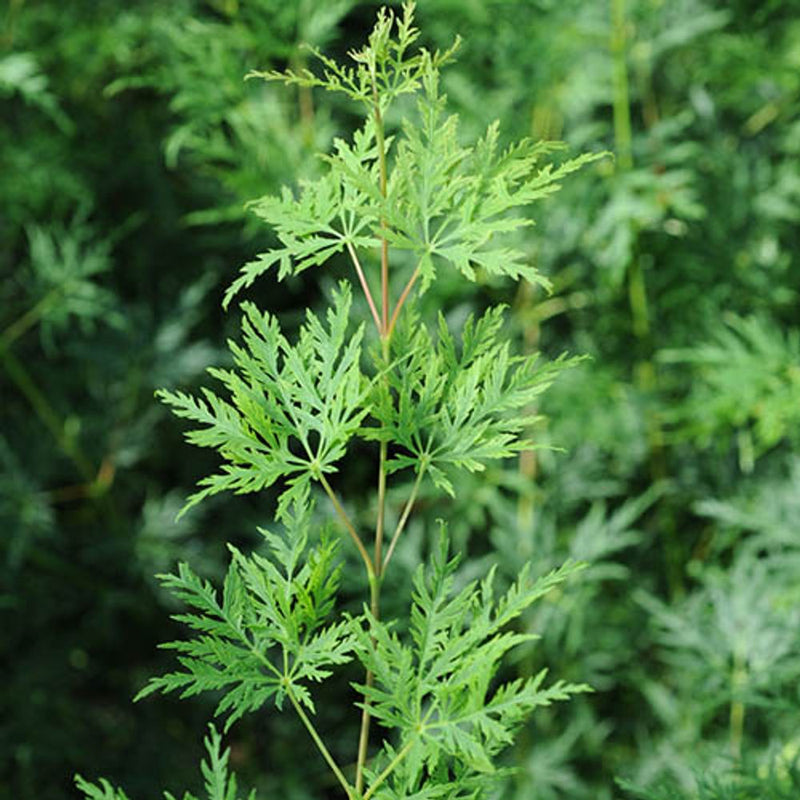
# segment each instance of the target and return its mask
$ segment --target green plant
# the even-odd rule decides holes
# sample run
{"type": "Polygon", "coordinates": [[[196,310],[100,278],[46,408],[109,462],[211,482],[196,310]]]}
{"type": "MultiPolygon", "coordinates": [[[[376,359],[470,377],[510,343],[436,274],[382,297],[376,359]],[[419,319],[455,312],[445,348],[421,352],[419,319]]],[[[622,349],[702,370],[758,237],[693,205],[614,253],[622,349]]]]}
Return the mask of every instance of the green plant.
{"type": "MultiPolygon", "coordinates": [[[[211,690],[221,694],[216,713],[227,714],[226,726],[269,703],[294,710],[347,798],[473,797],[485,789],[487,777],[501,775],[496,758],[533,709],[589,690],[584,683],[545,683],[546,669],[524,679],[504,680],[497,674],[507,651],[536,637],[515,623],[529,606],[581,568],[571,561],[542,576],[528,563],[503,592],[492,568],[480,581],[461,577],[442,521],[426,562],[414,571],[411,609],[397,620],[381,618],[381,588],[422,486],[453,496],[459,475],[483,472],[488,464],[533,447],[526,434],[537,419],[532,405],[571,359],[541,364],[535,356],[514,356],[504,332],[501,306],[465,320],[459,342],[442,313],[433,329],[415,308],[414,291],[425,292],[443,269],[454,269],[469,281],[479,274],[548,283],[527,261],[520,237],[531,221],[517,212],[557,190],[560,179],[601,156],[587,154],[555,166],[545,160],[559,145],[525,140],[501,149],[497,123],[472,147],[459,143],[457,116],[446,115],[438,70],[452,59],[458,43],[444,51],[412,50],[419,35],[413,24],[413,3],[398,18],[383,10],[365,48],[349,53],[355,66],[343,66],[314,50],[323,72],[250,73],[255,77],[341,93],[364,111],[365,122],[349,142],[337,138],[323,176],[254,203],[255,212],[274,228],[280,244],[245,266],[225,295],[225,304],[273,266],[281,280],[315,266],[348,264],[363,295],[368,323],[351,324],[357,311],[349,281],[340,281],[324,318],[309,309],[295,344],[283,333],[277,317],[243,302],[243,345],[231,341],[233,368],[208,370],[227,390],[226,398],[206,388],[200,397],[164,389],[157,394],[179,415],[201,426],[186,435],[191,443],[216,450],[225,462],[219,472],[203,479],[185,508],[219,492],[276,492],[278,532],[262,531],[267,553],[244,554],[234,546],[221,595],[184,563],[162,583],[191,610],[176,616],[194,635],[164,646],[177,652],[181,669],[153,679],[138,696],[178,690],[184,697],[211,690]],[[316,721],[315,685],[347,671],[354,660],[366,676],[352,684],[360,698],[360,728],[348,769],[316,721]],[[351,514],[336,485],[343,463],[361,458],[369,446],[377,449],[377,504],[372,542],[351,514]],[[340,591],[341,562],[355,556],[362,563],[370,600],[362,609],[331,620],[340,591]],[[389,483],[407,499],[396,516],[387,506],[389,483]],[[322,498],[333,518],[320,523],[317,499],[322,498]],[[379,274],[380,291],[373,293],[372,273],[379,274]],[[338,532],[350,546],[340,550],[338,532]]],[[[79,782],[87,797],[125,797],[106,783],[79,782]]],[[[236,789],[220,772],[208,796],[235,797],[236,789]]],[[[213,763],[223,763],[215,732],[208,749],[213,763]]]]}

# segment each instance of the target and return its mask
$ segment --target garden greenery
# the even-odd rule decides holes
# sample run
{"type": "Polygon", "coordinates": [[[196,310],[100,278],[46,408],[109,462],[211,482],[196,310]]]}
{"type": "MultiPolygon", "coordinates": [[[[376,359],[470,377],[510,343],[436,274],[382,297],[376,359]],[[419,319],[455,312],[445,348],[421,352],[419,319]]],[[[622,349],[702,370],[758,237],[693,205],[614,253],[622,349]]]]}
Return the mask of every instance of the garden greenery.
{"type": "MultiPolygon", "coordinates": [[[[525,609],[497,635],[539,635],[505,652],[484,696],[489,703],[504,684],[525,686],[547,667],[539,692],[559,681],[594,688],[528,714],[484,777],[491,800],[795,800],[800,794],[799,667],[800,308],[800,28],[794,3],[625,0],[427,0],[414,10],[419,36],[401,59],[437,58],[438,86],[399,93],[381,111],[388,175],[383,198],[368,65],[351,59],[375,23],[375,0],[141,0],[135,4],[12,0],[0,12],[0,520],[0,642],[8,664],[0,692],[0,797],[54,800],[90,792],[134,798],[183,794],[229,796],[231,773],[260,796],[305,800],[346,795],[282,688],[222,731],[239,706],[225,707],[210,730],[215,705],[248,692],[247,678],[180,700],[191,685],[132,704],[151,675],[185,675],[193,654],[155,646],[167,640],[200,647],[220,639],[169,617],[183,614],[223,625],[206,603],[205,580],[224,610],[226,573],[246,602],[260,602],[246,581],[248,564],[272,563],[269,586],[289,575],[273,548],[302,546],[292,575],[306,592],[331,568],[338,588],[320,587],[296,635],[308,645],[327,632],[342,663],[305,665],[332,675],[319,681],[295,673],[295,698],[354,790],[363,703],[371,706],[363,791],[409,740],[378,717],[403,717],[360,648],[367,640],[375,659],[391,644],[390,666],[416,661],[411,611],[421,564],[429,595],[434,566],[458,556],[450,598],[491,574],[495,612],[530,561],[530,582],[584,561],[580,575],[525,609]],[[573,173],[547,201],[502,208],[491,173],[509,148],[521,174],[509,197],[536,190],[562,138],[573,153],[612,150],[616,155],[573,173]],[[378,614],[391,637],[372,646],[368,560],[374,573],[378,509],[383,508],[378,614]],[[493,379],[531,401],[491,412],[493,379]],[[447,95],[432,138],[417,101],[447,95]],[[313,466],[314,457],[368,555],[365,561],[313,466]],[[180,445],[183,426],[202,444],[224,435],[228,449],[180,445]],[[380,258],[385,239],[388,271],[385,325],[380,258]],[[256,354],[272,342],[278,350],[267,368],[256,354]],[[437,548],[441,520],[446,519],[447,556],[437,548]],[[203,500],[177,516],[194,490],[203,500]],[[370,289],[371,307],[348,242],[370,289]],[[377,480],[385,441],[385,484],[377,480]]],[[[279,671],[284,646],[265,628],[248,633],[279,671]]],[[[245,642],[221,636],[227,655],[247,671],[245,642]]],[[[414,754],[410,751],[375,793],[389,793],[414,754]]]]}
{"type": "MultiPolygon", "coordinates": [[[[497,679],[505,654],[536,637],[514,625],[529,607],[583,567],[570,561],[542,575],[529,564],[502,590],[493,568],[481,580],[461,580],[445,522],[440,521],[427,561],[415,570],[407,617],[389,620],[381,615],[382,586],[423,484],[453,497],[459,477],[534,446],[529,438],[538,397],[573,360],[542,363],[534,356],[515,356],[503,328],[503,308],[494,307],[467,319],[456,336],[441,313],[433,324],[414,308],[414,291],[425,292],[446,269],[470,281],[478,274],[547,283],[513,239],[531,220],[517,212],[557,190],[560,180],[603,154],[582,155],[556,166],[547,160],[559,146],[526,140],[501,148],[497,123],[471,147],[460,143],[457,116],[448,114],[438,75],[458,47],[433,52],[415,47],[414,6],[409,2],[398,15],[382,9],[365,48],[351,53],[347,67],[317,52],[323,70],[251,73],[255,77],[342,93],[361,107],[365,121],[350,140],[336,139],[322,176],[253,203],[255,212],[275,229],[279,244],[247,265],[225,294],[225,305],[272,267],[280,280],[344,256],[350,263],[353,279],[339,283],[324,316],[309,309],[295,342],[283,333],[276,317],[244,301],[241,343],[230,341],[233,368],[208,370],[225,391],[205,389],[199,397],[168,389],[157,392],[176,414],[198,425],[186,435],[191,443],[216,450],[223,461],[219,471],[203,479],[185,509],[218,492],[253,493],[277,486],[276,531],[262,530],[266,551],[246,555],[234,546],[221,592],[185,564],[160,580],[190,611],[176,615],[192,636],[163,645],[177,653],[180,669],[153,679],[137,696],[177,691],[185,698],[208,690],[220,693],[216,714],[226,716],[225,727],[266,706],[292,709],[349,800],[482,796],[517,728],[535,709],[589,690],[587,684],[548,679],[546,668],[525,679],[497,679]],[[315,721],[315,688],[353,660],[361,665],[364,677],[353,684],[361,724],[352,749],[353,769],[338,761],[315,721]],[[350,458],[361,458],[372,446],[377,459],[377,506],[371,535],[352,519],[335,479],[350,458]],[[361,560],[369,591],[362,612],[342,615],[336,606],[342,566],[351,552],[361,560]],[[386,514],[387,491],[404,490],[407,499],[397,519],[386,514]],[[367,302],[368,320],[353,320],[353,284],[367,302]],[[319,523],[313,507],[320,496],[326,499],[331,523],[319,523]]],[[[217,731],[212,727],[203,768],[210,799],[237,797],[217,731]]],[[[107,784],[77,779],[87,798],[122,798],[107,784]]]]}

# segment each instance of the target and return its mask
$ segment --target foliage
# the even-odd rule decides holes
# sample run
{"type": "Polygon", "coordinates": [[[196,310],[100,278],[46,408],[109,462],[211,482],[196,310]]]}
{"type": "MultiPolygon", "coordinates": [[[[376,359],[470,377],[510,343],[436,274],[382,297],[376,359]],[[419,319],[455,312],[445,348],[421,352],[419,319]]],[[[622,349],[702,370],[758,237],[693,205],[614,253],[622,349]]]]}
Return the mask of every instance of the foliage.
{"type": "Polygon", "coordinates": [[[208,427],[190,432],[186,438],[193,444],[218,449],[228,463],[221,473],[200,481],[205,488],[190,498],[187,508],[210,495],[227,490],[243,493],[259,491],[282,479],[286,485],[278,503],[277,519],[283,519],[293,501],[307,501],[310,482],[333,472],[369,408],[363,402],[369,386],[360,371],[359,359],[363,325],[348,339],[347,332],[351,303],[349,286],[343,283],[327,316],[329,331],[310,310],[295,348],[280,333],[278,321],[250,304],[244,304],[243,331],[247,349],[231,344],[234,361],[240,372],[211,369],[210,374],[224,383],[232,398],[228,404],[208,390],[204,390],[205,402],[179,392],[160,391],[160,397],[174,409],[175,414],[208,427]],[[291,452],[291,439],[302,444],[302,455],[291,452]]]}
{"type": "Polygon", "coordinates": [[[185,563],[180,565],[178,574],[160,576],[166,588],[197,613],[175,615],[176,619],[202,634],[190,642],[177,641],[164,645],[184,655],[178,657],[186,671],[154,679],[137,695],[137,699],[158,691],[182,690],[181,697],[231,687],[219,703],[215,713],[231,712],[226,723],[226,729],[246,712],[256,710],[271,698],[280,709],[287,697],[314,712],[314,706],[305,681],[319,682],[331,675],[330,667],[347,663],[355,644],[345,622],[322,627],[331,611],[338,586],[338,572],[332,565],[335,549],[329,543],[306,554],[308,518],[291,520],[288,542],[264,530],[274,561],[255,554],[249,559],[231,546],[233,559],[226,576],[221,604],[211,584],[198,578],[185,563]],[[274,647],[281,654],[271,661],[269,654],[274,647]]]}
{"type": "MultiPolygon", "coordinates": [[[[793,3],[497,0],[428,0],[417,9],[418,40],[443,69],[437,85],[397,95],[383,111],[388,191],[381,195],[376,120],[349,51],[361,51],[378,3],[239,1],[12,3],[0,15],[0,190],[4,200],[0,231],[0,530],[2,645],[10,668],[0,694],[0,796],[57,800],[75,795],[70,773],[113,775],[133,799],[184,786],[203,797],[198,732],[224,694],[204,691],[190,702],[129,702],[150,675],[184,669],[152,654],[156,641],[194,642],[202,633],[168,620],[181,603],[151,577],[184,561],[214,587],[224,585],[227,540],[249,561],[274,558],[259,527],[287,542],[293,502],[286,498],[283,522],[270,520],[286,480],[239,496],[220,490],[175,519],[196,480],[241,468],[265,479],[248,457],[264,448],[186,450],[153,390],[207,407],[206,390],[230,408],[240,434],[284,406],[248,388],[248,372],[220,342],[230,337],[246,364],[257,360],[240,334],[240,313],[221,315],[218,302],[239,264],[254,322],[284,339],[272,380],[290,379],[284,354],[296,353],[310,379],[290,392],[308,400],[324,381],[317,351],[296,352],[313,319],[331,336],[323,301],[342,294],[340,279],[359,274],[347,244],[351,241],[374,304],[354,285],[341,353],[366,319],[358,349],[359,410],[373,409],[334,444],[313,402],[305,410],[333,449],[325,479],[359,536],[374,528],[384,498],[380,616],[413,657],[407,594],[444,518],[458,565],[451,597],[495,569],[496,598],[502,598],[526,562],[537,579],[571,559],[590,563],[566,591],[557,587],[514,620],[504,634],[539,634],[506,654],[488,688],[531,680],[545,668],[557,679],[596,689],[534,712],[494,762],[493,778],[458,765],[459,792],[529,800],[611,800],[618,797],[794,797],[798,700],[794,688],[798,497],[796,348],[800,29],[793,3]],[[544,202],[491,214],[561,156],[551,139],[565,139],[572,152],[612,150],[616,156],[575,173],[544,202]],[[390,244],[388,292],[395,305],[420,265],[392,327],[390,354],[381,349],[380,241],[390,244]],[[517,405],[480,419],[500,379],[525,384],[517,405]],[[355,96],[319,85],[345,62],[352,68],[355,96]],[[463,373],[469,336],[480,328],[486,349],[463,373]],[[385,492],[373,486],[383,440],[387,445],[385,492]],[[515,165],[504,187],[492,173],[507,153],[515,165]],[[422,453],[440,446],[442,459],[420,471],[422,453]],[[591,356],[561,371],[564,351],[591,356]],[[202,389],[208,363],[238,389],[216,378],[202,389]],[[311,213],[328,219],[326,230],[307,231],[311,213]],[[282,282],[246,280],[274,267],[282,282]],[[353,218],[337,214],[357,196],[362,204],[353,218]],[[481,401],[475,408],[461,398],[473,385],[481,401]],[[493,206],[466,203],[494,192],[493,206]],[[465,432],[476,446],[453,449],[465,432]],[[507,280],[504,267],[531,280],[507,280]],[[242,80],[248,69],[270,79],[242,80]]],[[[229,729],[230,765],[263,795],[305,800],[338,792],[323,759],[303,758],[309,733],[290,712],[246,714],[229,729]]],[[[316,713],[305,712],[350,780],[359,720],[347,713],[366,684],[356,660],[310,688],[316,713]]],[[[362,604],[370,582],[346,525],[333,624],[348,616],[370,630],[362,604]]],[[[306,474],[296,493],[312,499],[305,555],[330,543],[336,506],[320,480],[306,474]]],[[[395,731],[373,728],[363,777],[373,782],[402,749],[395,731]]],[[[292,459],[308,473],[308,453],[278,425],[292,459]]],[[[404,760],[375,792],[388,795],[402,780],[404,760]]],[[[214,427],[188,419],[199,437],[214,427]]]]}
{"type": "Polygon", "coordinates": [[[200,399],[176,390],[158,392],[177,414],[203,426],[186,435],[191,443],[217,450],[225,462],[222,471],[205,479],[186,507],[221,492],[255,493],[278,484],[276,520],[286,525],[286,538],[264,532],[270,555],[246,557],[234,546],[221,597],[185,564],[161,582],[192,611],[173,617],[194,631],[194,638],[164,645],[177,652],[182,669],[151,680],[138,699],[160,690],[187,697],[207,691],[222,692],[215,714],[229,713],[225,727],[269,703],[282,710],[287,699],[348,798],[457,795],[495,769],[493,762],[531,711],[588,690],[587,684],[561,681],[545,686],[546,669],[528,680],[510,680],[489,688],[507,651],[535,637],[505,630],[531,605],[576,571],[569,565],[533,580],[529,564],[503,596],[494,600],[494,574],[454,591],[456,560],[448,558],[449,540],[443,525],[428,570],[417,569],[409,621],[410,648],[380,615],[381,583],[427,470],[436,488],[455,494],[448,472],[484,470],[487,461],[504,459],[530,446],[520,436],[533,419],[524,411],[568,362],[540,367],[534,357],[512,357],[501,335],[501,308],[466,321],[459,346],[440,314],[436,345],[421,317],[410,317],[416,335],[395,327],[417,279],[423,293],[437,276],[433,259],[451,263],[469,280],[477,273],[537,279],[536,269],[522,264],[523,253],[494,245],[494,235],[512,232],[528,223],[507,213],[553,193],[559,179],[599,156],[583,156],[556,168],[538,163],[551,148],[524,142],[497,153],[497,125],[472,150],[456,145],[457,118],[442,122],[438,72],[453,53],[407,52],[418,38],[410,3],[399,17],[383,9],[365,48],[351,54],[356,71],[321,56],[326,74],[287,72],[286,81],[341,91],[366,105],[367,121],[349,144],[337,139],[327,173],[303,186],[297,201],[290,190],[256,204],[259,214],[275,224],[279,245],[248,265],[226,294],[225,302],[276,262],[281,278],[324,263],[346,250],[371,311],[379,341],[371,355],[363,352],[364,322],[350,335],[351,289],[343,281],[323,321],[309,309],[295,345],[289,343],[275,317],[243,302],[243,346],[230,342],[235,370],[209,369],[231,395],[228,401],[206,389],[200,399]],[[325,681],[355,657],[366,671],[365,682],[353,685],[363,697],[354,778],[346,776],[313,721],[317,709],[310,686],[325,681]],[[363,562],[369,587],[369,604],[361,614],[328,623],[340,582],[328,541],[310,549],[312,485],[323,489],[363,562]],[[374,541],[369,548],[329,482],[357,438],[379,449],[378,504],[374,541]],[[384,557],[383,551],[387,479],[411,465],[417,475],[384,557]],[[396,137],[387,135],[383,121],[398,96],[418,92],[423,141],[410,123],[396,137]],[[390,309],[390,251],[412,251],[415,264],[395,305],[390,309]],[[364,268],[372,248],[380,248],[380,316],[364,268]],[[395,733],[380,737],[377,755],[369,759],[370,719],[395,733]]]}

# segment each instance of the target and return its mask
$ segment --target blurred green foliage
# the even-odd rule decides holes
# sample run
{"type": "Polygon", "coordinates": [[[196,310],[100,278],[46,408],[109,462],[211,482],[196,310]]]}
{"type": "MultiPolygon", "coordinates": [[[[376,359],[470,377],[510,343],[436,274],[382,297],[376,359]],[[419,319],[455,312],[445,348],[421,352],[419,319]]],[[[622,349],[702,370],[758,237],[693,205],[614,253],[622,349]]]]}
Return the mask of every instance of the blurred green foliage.
{"type": "MultiPolygon", "coordinates": [[[[564,139],[573,149],[613,150],[617,157],[575,176],[539,210],[538,226],[517,242],[553,283],[553,294],[527,285],[512,297],[489,275],[477,285],[443,279],[423,298],[456,322],[498,300],[511,305],[514,335],[522,349],[592,356],[559,379],[541,403],[549,421],[532,434],[545,448],[461,481],[451,503],[420,494],[425,518],[411,523],[397,550],[395,581],[409,580],[420,554],[429,551],[436,517],[446,516],[465,555],[464,579],[486,571],[491,541],[500,575],[513,576],[528,558],[544,573],[568,556],[591,562],[573,590],[538,607],[523,625],[545,633],[536,656],[523,653],[513,667],[523,677],[546,665],[566,680],[592,683],[597,691],[537,717],[509,758],[518,769],[501,792],[503,798],[747,800],[797,797],[800,543],[800,469],[796,452],[800,417],[800,8],[799,3],[695,0],[426,0],[417,12],[425,44],[445,48],[457,32],[465,41],[444,86],[470,134],[499,117],[508,138],[564,139]]],[[[376,2],[229,0],[8,2],[0,13],[0,553],[0,649],[5,667],[0,697],[0,795],[26,800],[72,797],[71,774],[110,775],[135,798],[189,785],[199,792],[200,733],[214,703],[129,702],[146,677],[165,665],[154,644],[173,637],[169,600],[150,577],[183,558],[205,577],[221,574],[225,540],[253,547],[248,531],[271,523],[266,502],[225,497],[174,520],[204,465],[152,397],[156,387],[193,387],[208,363],[224,364],[223,342],[239,318],[220,310],[221,289],[269,237],[245,203],[317,170],[313,153],[356,124],[352,107],[334,95],[242,79],[247,70],[305,66],[304,42],[341,56],[361,41],[374,20],[376,2]]],[[[265,717],[233,731],[229,762],[266,796],[325,797],[322,767],[304,758],[304,734],[280,718],[265,717]]],[[[291,329],[318,291],[300,277],[252,296],[291,329]]],[[[367,457],[345,476],[358,513],[369,516],[375,499],[362,489],[373,466],[367,457]]],[[[335,692],[323,725],[341,726],[335,692]]]]}

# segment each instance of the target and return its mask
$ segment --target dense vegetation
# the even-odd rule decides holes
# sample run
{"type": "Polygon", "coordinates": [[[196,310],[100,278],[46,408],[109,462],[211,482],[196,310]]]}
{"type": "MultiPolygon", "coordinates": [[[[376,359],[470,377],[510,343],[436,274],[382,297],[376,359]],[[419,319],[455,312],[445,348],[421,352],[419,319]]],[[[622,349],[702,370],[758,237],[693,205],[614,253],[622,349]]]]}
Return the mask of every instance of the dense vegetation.
{"type": "MultiPolygon", "coordinates": [[[[534,410],[545,419],[531,433],[541,447],[472,475],[461,474],[452,500],[423,483],[384,591],[387,614],[394,594],[405,597],[416,565],[436,549],[437,518],[447,517],[463,584],[497,566],[497,580],[510,583],[528,560],[542,576],[569,558],[589,563],[568,584],[525,612],[516,628],[543,636],[504,667],[503,680],[533,676],[546,666],[554,677],[596,690],[537,712],[503,758],[517,768],[495,793],[502,798],[747,800],[798,797],[800,637],[800,458],[800,265],[800,10],[796,3],[624,0],[425,1],[416,12],[423,45],[446,49],[457,32],[465,39],[441,86],[468,142],[499,118],[502,147],[521,138],[566,141],[569,153],[613,151],[572,176],[535,211],[536,226],[516,232],[516,243],[553,287],[510,283],[480,269],[473,284],[454,271],[441,275],[417,304],[423,318],[440,309],[456,329],[472,314],[506,302],[516,351],[589,356],[561,374],[534,410]]],[[[222,295],[243,264],[276,244],[271,231],[245,203],[320,175],[335,135],[349,138],[361,121],[348,99],[307,86],[242,80],[247,71],[312,67],[305,42],[339,59],[361,44],[374,23],[377,3],[260,0],[10,2],[0,17],[0,270],[0,546],[0,640],[6,668],[0,699],[0,794],[25,800],[75,797],[72,774],[109,776],[134,800],[201,786],[202,735],[216,698],[130,700],[171,658],[155,644],[184,635],[168,618],[179,608],[153,577],[186,560],[197,574],[219,582],[227,563],[226,541],[246,552],[263,545],[256,527],[272,527],[275,495],[217,495],[175,519],[197,479],[216,470],[215,458],[182,443],[180,426],[152,396],[155,389],[198,391],[207,365],[227,365],[226,337],[238,338],[240,313],[221,311],[222,295]]],[[[226,736],[230,764],[261,797],[317,798],[338,792],[295,720],[265,710],[240,721],[226,736]]],[[[307,306],[321,307],[347,268],[345,261],[328,269],[255,284],[246,294],[294,336],[307,306]]],[[[365,451],[339,479],[355,520],[368,526],[374,517],[373,456],[365,451]]],[[[345,742],[358,735],[342,715],[342,687],[322,688],[317,724],[345,742]]],[[[362,601],[363,578],[345,569],[341,588],[356,613],[362,601]]],[[[406,495],[388,493],[388,515],[401,515],[406,495]]],[[[369,319],[367,304],[354,297],[354,314],[369,319]]]]}

